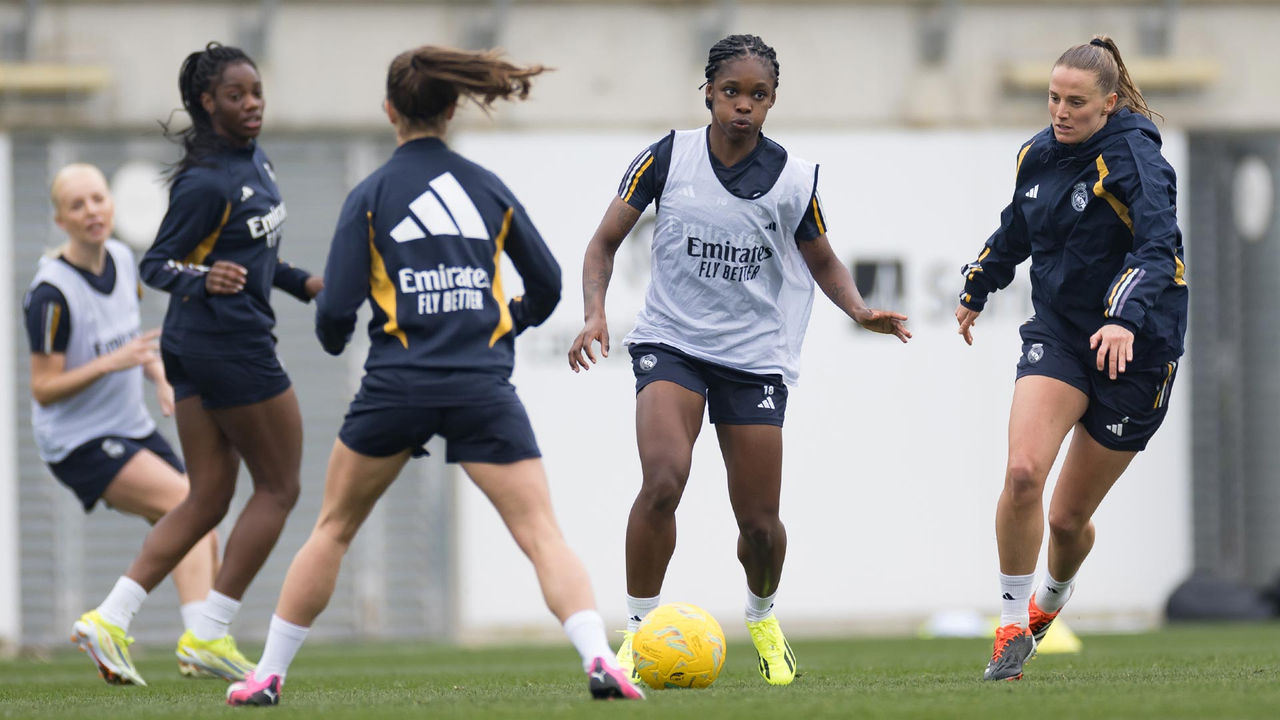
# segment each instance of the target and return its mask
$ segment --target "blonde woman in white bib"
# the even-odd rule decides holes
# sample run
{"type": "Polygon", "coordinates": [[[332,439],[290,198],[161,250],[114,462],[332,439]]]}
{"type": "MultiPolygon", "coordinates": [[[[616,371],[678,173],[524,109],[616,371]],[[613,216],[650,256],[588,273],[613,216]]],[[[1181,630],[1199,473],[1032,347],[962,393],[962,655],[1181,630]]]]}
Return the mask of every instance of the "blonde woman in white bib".
{"type": "MultiPolygon", "coordinates": [[[[143,377],[153,382],[160,407],[167,416],[173,411],[174,393],[166,379],[157,349],[158,330],[141,333],[138,300],[141,293],[134,256],[127,246],[111,238],[115,206],[103,174],[93,165],[71,164],[56,173],[51,191],[56,223],[67,235],[67,243],[41,260],[24,301],[24,315],[29,342],[33,432],[41,456],[57,479],[74,492],[87,513],[101,500],[114,510],[140,517],[153,524],[184,499],[189,491],[185,468],[164,437],[158,433],[143,399],[143,377]]],[[[87,613],[74,626],[72,639],[91,657],[105,681],[115,684],[146,684],[128,657],[125,631],[114,637],[96,621],[104,617],[116,627],[128,625],[128,620],[101,608],[87,613]]],[[[211,532],[199,541],[171,573],[179,595],[184,626],[189,629],[210,589],[217,566],[217,533],[211,532]]],[[[179,668],[185,675],[201,675],[199,670],[179,660],[179,668]]]]}

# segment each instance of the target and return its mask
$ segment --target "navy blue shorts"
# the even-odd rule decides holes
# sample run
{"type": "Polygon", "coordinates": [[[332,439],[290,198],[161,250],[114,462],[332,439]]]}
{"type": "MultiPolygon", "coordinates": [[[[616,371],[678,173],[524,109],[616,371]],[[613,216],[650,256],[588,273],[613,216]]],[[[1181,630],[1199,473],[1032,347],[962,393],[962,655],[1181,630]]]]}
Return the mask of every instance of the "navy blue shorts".
{"type": "Polygon", "coordinates": [[[1171,361],[1157,367],[1141,368],[1130,366],[1113,381],[1107,373],[1096,370],[1096,351],[1086,348],[1075,353],[1042,324],[1033,320],[1021,325],[1020,333],[1023,340],[1022,353],[1017,368],[1017,378],[1034,375],[1056,378],[1077,388],[1088,396],[1088,406],[1080,421],[1091,437],[1105,447],[1120,451],[1142,451],[1165,418],[1177,370],[1178,361],[1171,361]]]}
{"type": "Polygon", "coordinates": [[[710,422],[714,424],[783,426],[788,394],[788,390],[780,374],[764,375],[745,372],[697,359],[669,346],[650,343],[641,343],[629,346],[635,376],[637,394],[649,383],[660,380],[672,382],[703,396],[707,403],[710,422]]]}
{"type": "Polygon", "coordinates": [[[181,473],[185,473],[185,467],[166,440],[156,431],[147,436],[139,439],[117,436],[104,436],[85,443],[71,451],[62,461],[48,464],[54,476],[75,493],[83,505],[86,513],[90,511],[127,462],[141,450],[149,450],[181,473]]]}
{"type": "Polygon", "coordinates": [[[441,435],[447,442],[446,461],[451,463],[468,462],[507,464],[541,456],[529,419],[522,403],[516,398],[495,404],[441,407],[363,407],[356,403],[349,409],[338,436],[348,448],[366,456],[387,457],[411,448],[413,457],[427,456],[425,445],[435,435],[441,435]]]}
{"type": "Polygon", "coordinates": [[[273,350],[262,350],[246,353],[233,359],[189,356],[162,350],[162,358],[167,379],[174,389],[177,402],[192,396],[199,396],[205,409],[218,409],[249,405],[270,399],[282,393],[290,387],[291,383],[273,350]]]}

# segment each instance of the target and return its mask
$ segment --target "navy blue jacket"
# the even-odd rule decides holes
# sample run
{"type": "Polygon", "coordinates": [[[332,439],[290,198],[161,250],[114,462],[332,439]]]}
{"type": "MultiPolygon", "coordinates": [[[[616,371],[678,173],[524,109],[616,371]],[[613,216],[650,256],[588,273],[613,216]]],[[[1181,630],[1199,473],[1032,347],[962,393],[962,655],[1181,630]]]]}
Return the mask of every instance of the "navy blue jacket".
{"type": "Polygon", "coordinates": [[[185,169],[172,183],[168,208],[153,245],[140,260],[140,276],[147,285],[171,294],[162,332],[162,347],[172,353],[210,357],[233,357],[248,351],[273,350],[275,317],[268,300],[273,284],[305,302],[309,300],[304,285],[310,274],[278,260],[281,227],[287,215],[269,160],[255,142],[244,148],[225,148],[207,159],[206,164],[185,169]],[[208,295],[204,284],[210,266],[218,260],[230,260],[248,269],[244,291],[231,295],[208,295]]]}
{"type": "Polygon", "coordinates": [[[1123,108],[1085,142],[1074,146],[1057,142],[1050,126],[1025,143],[1019,151],[1013,200],[1002,212],[1000,227],[990,236],[977,260],[964,267],[965,282],[961,305],[981,312],[990,293],[1011,283],[1017,264],[1031,256],[1032,303],[1037,317],[1062,339],[1085,352],[1089,337],[1105,324],[1118,324],[1135,333],[1133,366],[1150,367],[1181,356],[1189,308],[1181,236],[1176,220],[1176,179],[1173,169],[1161,154],[1160,132],[1147,117],[1123,108]]]}
{"type": "Polygon", "coordinates": [[[316,333],[325,351],[337,355],[351,338],[359,307],[368,298],[373,313],[368,328],[370,347],[358,401],[435,406],[486,402],[513,392],[508,381],[514,365],[514,335],[543,322],[561,299],[560,268],[519,202],[496,175],[448,149],[440,139],[423,138],[399,146],[388,161],[351,191],[341,212],[325,268],[325,289],[317,298],[316,333]],[[525,296],[506,300],[500,262],[505,252],[524,282],[525,296]]]}

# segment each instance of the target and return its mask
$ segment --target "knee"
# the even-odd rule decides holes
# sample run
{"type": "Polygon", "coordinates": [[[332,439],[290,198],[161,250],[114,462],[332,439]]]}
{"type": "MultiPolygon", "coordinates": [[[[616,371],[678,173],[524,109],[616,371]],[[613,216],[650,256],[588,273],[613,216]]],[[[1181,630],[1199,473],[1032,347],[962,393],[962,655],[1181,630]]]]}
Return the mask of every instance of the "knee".
{"type": "Polygon", "coordinates": [[[343,554],[348,550],[361,524],[331,516],[323,516],[318,520],[312,537],[318,537],[331,544],[339,546],[343,554]]]}
{"type": "Polygon", "coordinates": [[[1049,468],[1043,467],[1031,459],[1014,456],[1010,458],[1006,473],[1005,493],[1015,505],[1037,504],[1041,502],[1043,491],[1049,468]]]}
{"type": "Polygon", "coordinates": [[[674,513],[680,502],[690,471],[689,463],[662,459],[644,464],[643,484],[636,503],[647,511],[667,514],[674,513]]]}
{"type": "Polygon", "coordinates": [[[1083,513],[1051,507],[1048,516],[1048,523],[1051,534],[1059,538],[1068,538],[1077,537],[1091,526],[1090,518],[1083,513]]]}
{"type": "Polygon", "coordinates": [[[637,500],[637,505],[647,512],[666,514],[673,514],[680,503],[685,480],[687,476],[682,477],[672,474],[646,477],[637,500]]]}
{"type": "Polygon", "coordinates": [[[781,522],[776,514],[763,514],[748,518],[740,518],[738,524],[740,535],[747,544],[754,548],[763,549],[771,548],[781,539],[783,530],[781,522]]]}
{"type": "Polygon", "coordinates": [[[216,526],[226,515],[229,510],[234,493],[234,485],[227,487],[201,488],[198,492],[195,486],[191,489],[183,503],[197,519],[197,524],[207,531],[216,526]]]}
{"type": "Polygon", "coordinates": [[[271,503],[274,508],[283,514],[288,514],[295,506],[300,495],[300,483],[295,476],[289,481],[273,484],[269,486],[261,486],[255,487],[255,493],[271,503]]]}

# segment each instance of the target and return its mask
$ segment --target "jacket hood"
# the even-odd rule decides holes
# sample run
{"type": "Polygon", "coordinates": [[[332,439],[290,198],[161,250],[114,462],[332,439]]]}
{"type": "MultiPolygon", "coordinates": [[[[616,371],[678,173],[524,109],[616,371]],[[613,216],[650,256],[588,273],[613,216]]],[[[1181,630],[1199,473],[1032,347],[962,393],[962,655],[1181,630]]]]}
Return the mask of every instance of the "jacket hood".
{"type": "Polygon", "coordinates": [[[1063,144],[1056,140],[1051,126],[1046,128],[1049,144],[1040,156],[1042,162],[1057,160],[1058,167],[1063,168],[1095,158],[1104,146],[1108,145],[1121,135],[1141,135],[1146,137],[1159,149],[1162,144],[1160,132],[1153,122],[1144,115],[1125,107],[1112,115],[1102,127],[1084,142],[1074,145],[1063,144]]]}

